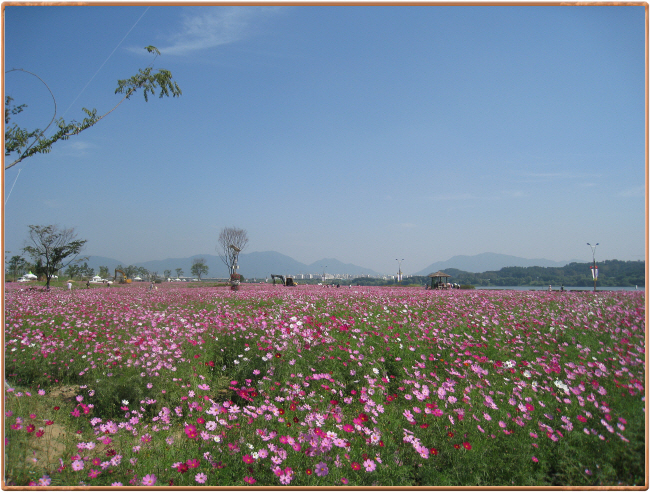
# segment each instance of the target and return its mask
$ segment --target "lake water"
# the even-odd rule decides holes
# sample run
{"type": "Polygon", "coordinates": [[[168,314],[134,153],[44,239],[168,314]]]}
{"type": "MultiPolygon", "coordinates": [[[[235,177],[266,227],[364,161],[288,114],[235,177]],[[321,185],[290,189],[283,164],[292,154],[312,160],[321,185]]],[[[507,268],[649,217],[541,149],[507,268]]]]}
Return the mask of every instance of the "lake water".
{"type": "MultiPolygon", "coordinates": [[[[476,286],[476,289],[506,290],[518,290],[523,291],[540,290],[544,290],[548,291],[548,286],[476,286]]],[[[597,291],[644,291],[646,286],[640,285],[636,287],[597,287],[597,291]]],[[[589,287],[580,287],[564,286],[565,291],[570,291],[574,290],[583,291],[593,291],[593,286],[589,287]]],[[[560,291],[560,286],[553,286],[553,291],[560,291]]]]}

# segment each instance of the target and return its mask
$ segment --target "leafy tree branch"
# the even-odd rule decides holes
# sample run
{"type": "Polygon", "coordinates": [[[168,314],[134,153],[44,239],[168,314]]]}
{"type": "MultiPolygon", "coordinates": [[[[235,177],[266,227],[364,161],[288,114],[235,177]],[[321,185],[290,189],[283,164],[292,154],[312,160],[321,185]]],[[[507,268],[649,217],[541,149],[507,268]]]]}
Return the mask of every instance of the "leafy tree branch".
{"type": "MultiPolygon", "coordinates": [[[[143,91],[144,99],[148,102],[149,95],[155,95],[159,89],[159,98],[165,97],[178,97],[183,93],[169,70],[160,69],[153,73],[153,62],[144,69],[139,69],[137,74],[127,79],[119,80],[114,94],[124,94],[123,98],[110,110],[101,116],[97,116],[97,109],[81,108],[87,116],[80,122],[73,120],[67,124],[62,118],[55,121],[58,129],[51,137],[45,138],[44,133],[56,119],[56,100],[49,87],[38,75],[23,69],[13,69],[6,72],[21,71],[35,76],[45,85],[52,96],[54,103],[54,114],[51,121],[44,130],[35,129],[30,131],[15,124],[8,126],[12,116],[21,113],[27,106],[23,104],[16,106],[12,104],[13,99],[9,95],[5,99],[5,156],[13,154],[17,155],[14,161],[4,167],[6,171],[30,156],[40,153],[50,153],[53,144],[60,140],[65,140],[93,126],[107,116],[139,90],[143,91]]],[[[155,53],[154,60],[160,55],[159,50],[153,46],[148,46],[144,48],[150,53],[155,53]]]]}

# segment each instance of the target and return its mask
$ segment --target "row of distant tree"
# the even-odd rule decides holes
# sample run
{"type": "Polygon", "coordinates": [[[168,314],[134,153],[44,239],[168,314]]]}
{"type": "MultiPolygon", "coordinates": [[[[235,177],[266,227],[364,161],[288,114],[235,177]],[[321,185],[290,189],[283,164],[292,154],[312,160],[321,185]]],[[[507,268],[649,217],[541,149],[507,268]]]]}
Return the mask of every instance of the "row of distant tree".
{"type": "MultiPolygon", "coordinates": [[[[90,268],[87,263],[88,257],[78,257],[88,240],[78,239],[74,229],[61,228],[55,225],[42,226],[30,225],[26,246],[21,250],[32,258],[31,263],[20,255],[15,255],[7,258],[10,252],[5,252],[5,265],[7,277],[15,279],[30,271],[40,279],[46,280],[46,288],[49,289],[51,278],[63,274],[72,279],[91,279],[95,274],[94,268],[90,268]]],[[[236,275],[238,254],[245,248],[248,242],[247,231],[233,227],[226,227],[221,230],[218,240],[217,250],[221,259],[227,266],[232,279],[239,279],[241,275],[236,275]]],[[[154,282],[160,279],[158,272],[150,272],[145,268],[131,265],[124,267],[119,264],[114,273],[116,277],[120,270],[125,277],[132,279],[137,277],[154,282]]],[[[209,269],[204,258],[195,258],[192,263],[190,274],[199,279],[208,273],[209,269]]],[[[109,278],[111,273],[107,266],[99,266],[99,277],[109,278]]],[[[184,275],[183,268],[176,268],[177,278],[184,275]]],[[[171,278],[171,270],[164,270],[164,278],[171,278]]]]}
{"type": "MultiPolygon", "coordinates": [[[[526,286],[561,285],[579,287],[593,286],[593,281],[590,263],[580,263],[574,262],[561,267],[505,267],[497,271],[488,271],[480,273],[473,273],[451,268],[442,271],[451,276],[447,281],[463,285],[484,286],[526,286]]],[[[604,287],[632,287],[636,285],[645,285],[645,261],[636,261],[605,260],[597,264],[598,268],[598,276],[597,285],[604,287]]],[[[356,278],[350,283],[362,285],[396,285],[396,280],[386,281],[375,278],[356,278]]],[[[417,285],[422,286],[431,284],[431,278],[424,276],[413,276],[403,280],[402,285],[417,285]]]]}
{"type": "MultiPolygon", "coordinates": [[[[28,261],[20,255],[14,255],[6,261],[6,272],[9,279],[15,280],[25,274],[31,272],[40,278],[46,276],[42,263],[37,261],[33,262],[28,261]]],[[[88,266],[87,262],[69,264],[67,268],[53,271],[53,275],[59,276],[63,275],[67,278],[79,280],[92,279],[96,274],[95,269],[88,266]]],[[[144,280],[153,281],[158,281],[161,277],[157,271],[150,271],[144,267],[131,265],[127,266],[118,265],[115,270],[123,271],[127,278],[132,279],[138,277],[144,280]]],[[[204,258],[198,258],[193,260],[191,270],[191,274],[199,279],[208,273],[209,269],[204,258]]],[[[97,275],[104,279],[113,278],[115,271],[111,272],[108,266],[100,266],[97,275]]],[[[177,278],[183,277],[185,274],[182,268],[178,268],[174,270],[177,278]]],[[[164,279],[172,277],[172,270],[164,270],[163,275],[164,279]]]]}
{"type": "MultiPolygon", "coordinates": [[[[145,268],[132,265],[124,267],[122,265],[118,265],[115,269],[123,272],[126,276],[128,278],[132,279],[136,277],[140,277],[144,280],[155,281],[162,279],[158,271],[150,271],[145,268]]],[[[209,269],[204,258],[197,258],[193,260],[190,273],[200,280],[202,276],[207,275],[209,269]]],[[[176,279],[182,277],[186,274],[182,268],[175,268],[176,279]]],[[[167,269],[163,271],[162,277],[163,279],[172,278],[172,270],[167,269]]],[[[107,267],[100,267],[100,276],[108,276],[108,271],[107,267]],[[105,268],[107,273],[103,275],[101,270],[105,268]]]]}

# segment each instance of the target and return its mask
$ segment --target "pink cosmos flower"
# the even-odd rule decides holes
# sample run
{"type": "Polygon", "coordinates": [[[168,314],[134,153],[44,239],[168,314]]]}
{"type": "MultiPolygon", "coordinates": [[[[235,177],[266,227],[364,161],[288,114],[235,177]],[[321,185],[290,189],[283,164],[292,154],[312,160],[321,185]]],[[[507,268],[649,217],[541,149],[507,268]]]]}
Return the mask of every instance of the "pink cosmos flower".
{"type": "Polygon", "coordinates": [[[315,466],[315,470],[314,471],[317,476],[322,477],[328,475],[329,471],[327,466],[324,462],[320,462],[315,466]]]}
{"type": "Polygon", "coordinates": [[[142,481],[142,485],[147,486],[151,486],[155,485],[157,479],[155,475],[151,474],[148,474],[143,477],[142,481]]]}
{"type": "Polygon", "coordinates": [[[198,473],[195,477],[195,481],[202,484],[206,482],[207,478],[207,475],[203,473],[198,473]]]}
{"type": "Polygon", "coordinates": [[[244,478],[244,482],[252,485],[252,484],[256,483],[256,481],[253,477],[245,476],[244,478]]]}
{"type": "Polygon", "coordinates": [[[366,472],[371,472],[375,470],[376,468],[376,463],[373,461],[375,460],[368,459],[363,462],[363,466],[364,466],[366,472]]]}

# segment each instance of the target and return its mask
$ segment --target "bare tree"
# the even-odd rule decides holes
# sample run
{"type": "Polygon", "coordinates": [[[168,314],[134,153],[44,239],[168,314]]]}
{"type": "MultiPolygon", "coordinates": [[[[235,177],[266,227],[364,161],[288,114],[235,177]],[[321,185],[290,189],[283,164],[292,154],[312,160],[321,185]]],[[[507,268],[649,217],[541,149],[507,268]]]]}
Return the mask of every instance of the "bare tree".
{"type": "Polygon", "coordinates": [[[218,244],[216,248],[219,256],[227,267],[230,275],[236,273],[236,268],[238,255],[246,246],[248,242],[247,230],[231,227],[226,227],[221,230],[218,239],[218,244]]]}

